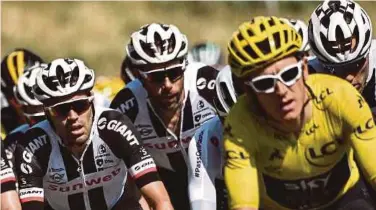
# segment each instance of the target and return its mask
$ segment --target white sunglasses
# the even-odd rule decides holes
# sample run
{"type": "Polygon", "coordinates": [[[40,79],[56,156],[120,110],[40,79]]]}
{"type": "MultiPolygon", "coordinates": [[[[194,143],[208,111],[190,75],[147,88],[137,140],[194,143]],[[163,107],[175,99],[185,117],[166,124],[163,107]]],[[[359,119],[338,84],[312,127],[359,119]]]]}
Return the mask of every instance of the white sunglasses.
{"type": "Polygon", "coordinates": [[[273,93],[275,90],[275,85],[278,79],[280,81],[285,85],[287,86],[291,86],[295,84],[300,78],[302,74],[302,63],[301,61],[297,62],[299,63],[293,64],[282,69],[278,74],[274,75],[262,75],[254,78],[250,81],[243,82],[247,85],[251,87],[255,92],[264,93],[273,93]]]}

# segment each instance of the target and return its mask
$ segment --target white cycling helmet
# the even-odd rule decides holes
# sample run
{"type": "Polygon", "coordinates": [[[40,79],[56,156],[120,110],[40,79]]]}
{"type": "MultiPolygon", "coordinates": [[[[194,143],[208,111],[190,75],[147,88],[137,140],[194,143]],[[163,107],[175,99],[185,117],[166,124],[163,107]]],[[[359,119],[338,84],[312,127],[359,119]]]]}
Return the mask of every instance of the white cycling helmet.
{"type": "Polygon", "coordinates": [[[42,68],[43,68],[40,64],[29,69],[25,69],[24,74],[20,76],[17,82],[17,84],[14,88],[14,91],[15,97],[19,104],[26,106],[38,106],[43,104],[40,101],[36,99],[33,92],[32,93],[32,88],[35,84],[37,75],[42,68]]]}
{"type": "Polygon", "coordinates": [[[226,65],[222,70],[220,70],[216,78],[216,91],[218,99],[220,104],[216,104],[216,108],[219,115],[223,117],[227,116],[231,108],[237,101],[238,94],[241,94],[242,92],[238,86],[238,84],[232,74],[230,66],[226,65]]]}
{"type": "Polygon", "coordinates": [[[188,61],[193,62],[201,62],[207,65],[212,66],[222,64],[223,54],[221,49],[220,46],[214,43],[210,42],[203,42],[205,43],[201,43],[194,45],[188,54],[188,61]]]}
{"type": "Polygon", "coordinates": [[[32,90],[32,89],[36,82],[36,77],[43,67],[46,67],[46,64],[39,64],[31,67],[25,70],[23,75],[18,78],[17,84],[14,88],[14,93],[15,97],[19,104],[23,106],[25,115],[30,116],[43,116],[44,112],[41,106],[44,105],[38,100],[37,100],[32,90]],[[27,111],[28,110],[33,110],[32,113],[27,111]]]}
{"type": "Polygon", "coordinates": [[[152,23],[144,26],[137,31],[132,34],[130,42],[126,45],[126,52],[133,65],[137,65],[154,64],[164,63],[180,58],[185,58],[187,54],[188,50],[188,42],[186,36],[180,32],[180,31],[176,26],[172,25],[160,24],[156,23],[152,23]]]}
{"type": "Polygon", "coordinates": [[[33,87],[34,93],[37,99],[43,103],[49,99],[62,97],[72,95],[78,92],[90,91],[94,85],[95,75],[93,70],[86,67],[83,61],[76,59],[64,59],[60,58],[53,61],[43,68],[42,68],[36,78],[36,83],[33,87]]]}
{"type": "Polygon", "coordinates": [[[302,39],[302,45],[300,49],[300,51],[304,52],[308,52],[310,50],[310,46],[308,40],[308,28],[305,22],[301,20],[295,19],[290,19],[280,18],[291,24],[297,32],[301,35],[302,39]]]}
{"type": "Polygon", "coordinates": [[[312,14],[309,23],[308,31],[309,43],[314,54],[325,64],[341,64],[349,62],[353,62],[361,59],[368,55],[370,49],[372,37],[372,26],[370,18],[364,10],[357,3],[350,0],[326,0],[318,6],[312,14]]]}

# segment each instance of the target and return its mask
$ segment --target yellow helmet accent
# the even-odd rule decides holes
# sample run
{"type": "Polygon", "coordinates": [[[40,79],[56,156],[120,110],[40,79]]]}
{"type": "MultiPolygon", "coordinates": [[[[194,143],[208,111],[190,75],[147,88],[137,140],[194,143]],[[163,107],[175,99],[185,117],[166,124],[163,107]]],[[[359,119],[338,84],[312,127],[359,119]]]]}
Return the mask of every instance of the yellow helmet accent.
{"type": "Polygon", "coordinates": [[[233,35],[228,45],[229,56],[228,57],[228,62],[234,74],[239,77],[243,77],[254,71],[265,67],[280,59],[299,51],[302,44],[302,38],[296,31],[294,28],[280,18],[273,16],[263,17],[265,16],[259,16],[254,18],[250,22],[245,22],[239,26],[239,28],[233,35]]]}
{"type": "Polygon", "coordinates": [[[16,84],[17,84],[18,79],[23,73],[25,64],[24,59],[24,52],[22,51],[15,51],[10,54],[9,55],[7,59],[7,64],[9,71],[9,73],[15,85],[16,84]],[[16,65],[14,62],[14,57],[16,57],[16,65]]]}

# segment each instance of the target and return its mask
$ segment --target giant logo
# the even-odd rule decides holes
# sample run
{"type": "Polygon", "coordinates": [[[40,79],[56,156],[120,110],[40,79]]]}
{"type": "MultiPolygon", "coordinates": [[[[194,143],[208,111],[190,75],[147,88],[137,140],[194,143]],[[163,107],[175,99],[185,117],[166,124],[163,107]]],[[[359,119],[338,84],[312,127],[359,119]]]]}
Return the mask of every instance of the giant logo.
{"type": "Polygon", "coordinates": [[[135,106],[136,102],[136,100],[133,96],[133,98],[129,99],[123,103],[121,104],[120,105],[116,110],[121,111],[119,112],[125,113],[135,106]]]}
{"type": "Polygon", "coordinates": [[[103,118],[99,119],[97,123],[98,129],[103,130],[105,127],[107,123],[107,119],[105,117],[101,117],[103,118]]]}
{"type": "Polygon", "coordinates": [[[130,145],[135,145],[133,144],[139,145],[139,143],[137,139],[134,135],[132,131],[130,129],[129,130],[127,125],[123,124],[123,122],[115,120],[110,120],[107,124],[107,119],[104,117],[103,117],[99,119],[97,125],[99,130],[102,130],[106,128],[108,130],[112,130],[119,133],[124,137],[126,138],[130,145]]]}
{"type": "Polygon", "coordinates": [[[207,80],[204,78],[202,77],[198,79],[196,84],[198,89],[200,89],[201,90],[206,88],[212,90],[215,88],[215,81],[214,79],[209,81],[208,83],[207,80]]]}
{"type": "Polygon", "coordinates": [[[152,171],[156,171],[156,166],[153,159],[152,158],[148,158],[132,166],[129,171],[132,177],[137,178],[147,173],[152,171]]]}
{"type": "Polygon", "coordinates": [[[25,174],[31,174],[33,171],[30,165],[25,163],[21,163],[20,167],[22,172],[25,174]]]}

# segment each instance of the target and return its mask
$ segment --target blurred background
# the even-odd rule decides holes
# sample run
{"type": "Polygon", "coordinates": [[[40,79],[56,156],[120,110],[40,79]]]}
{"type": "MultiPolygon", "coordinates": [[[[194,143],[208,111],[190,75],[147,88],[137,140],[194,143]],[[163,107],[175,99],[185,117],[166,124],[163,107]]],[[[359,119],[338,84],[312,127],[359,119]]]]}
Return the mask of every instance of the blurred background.
{"type": "MultiPolygon", "coordinates": [[[[233,33],[242,22],[249,20],[252,16],[263,15],[271,15],[302,19],[308,21],[312,12],[320,2],[297,1],[291,2],[282,1],[278,2],[273,1],[243,2],[122,2],[13,2],[1,2],[1,57],[17,47],[23,47],[31,50],[38,54],[47,61],[60,57],[76,57],[84,60],[88,66],[94,69],[98,75],[114,76],[119,74],[121,63],[125,55],[125,46],[131,33],[143,25],[152,22],[158,22],[175,24],[188,38],[190,46],[199,41],[209,40],[218,43],[225,51],[227,42],[233,33]]],[[[370,15],[375,31],[376,27],[376,2],[368,2],[363,1],[358,2],[370,15]]]]}

